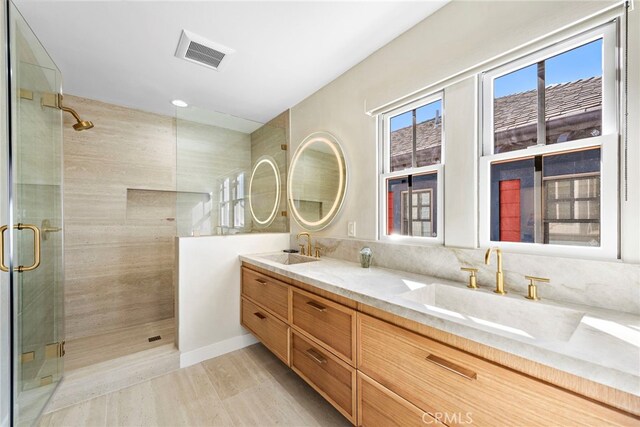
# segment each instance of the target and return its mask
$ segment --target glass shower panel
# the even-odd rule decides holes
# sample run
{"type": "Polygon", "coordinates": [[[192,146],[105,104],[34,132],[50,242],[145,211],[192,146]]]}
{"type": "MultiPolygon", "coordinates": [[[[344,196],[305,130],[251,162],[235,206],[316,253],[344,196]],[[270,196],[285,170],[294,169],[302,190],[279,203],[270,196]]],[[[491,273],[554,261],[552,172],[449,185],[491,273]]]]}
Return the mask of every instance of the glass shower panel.
{"type": "Polygon", "coordinates": [[[266,125],[252,121],[194,107],[177,108],[177,170],[176,217],[178,236],[223,235],[256,232],[288,232],[288,219],[280,213],[286,209],[286,173],[287,169],[286,132],[287,123],[274,122],[266,125]],[[257,162],[266,157],[272,159],[278,172],[276,180],[281,190],[258,196],[278,199],[277,215],[265,226],[260,226],[251,215],[250,191],[252,173],[257,162]]]}
{"type": "Polygon", "coordinates": [[[18,11],[11,5],[9,18],[11,42],[10,51],[13,79],[11,83],[12,101],[12,179],[12,242],[11,255],[14,302],[14,422],[18,425],[30,425],[36,420],[63,375],[63,311],[62,192],[62,125],[61,110],[45,106],[43,102],[61,92],[61,74],[18,11]]]}
{"type": "Polygon", "coordinates": [[[288,128],[288,114],[284,113],[274,119],[253,132],[251,136],[252,145],[251,154],[252,172],[256,171],[256,181],[258,177],[258,172],[267,169],[267,173],[261,176],[262,182],[267,190],[262,192],[254,190],[249,196],[254,206],[266,205],[266,215],[252,215],[251,232],[289,232],[289,220],[287,215],[282,213],[287,211],[288,150],[283,149],[283,145],[288,148],[287,132],[288,128]],[[258,163],[266,159],[274,164],[276,168],[257,168],[258,163]],[[263,221],[271,212],[275,205],[277,207],[272,220],[263,221]],[[273,188],[279,185],[279,192],[273,193],[273,188]],[[274,182],[272,173],[277,173],[277,178],[274,182]],[[275,196],[280,200],[274,205],[275,196]]]}
{"type": "MultiPolygon", "coordinates": [[[[11,358],[7,356],[11,354],[12,347],[10,338],[11,328],[11,301],[9,273],[2,271],[0,275],[0,353],[3,357],[0,357],[0,422],[3,426],[6,420],[7,425],[11,415],[11,358]]],[[[9,182],[8,171],[9,161],[8,114],[8,107],[5,99],[0,102],[0,225],[9,224],[9,201],[8,194],[9,182]]],[[[6,55],[0,55],[0,67],[3,71],[0,75],[0,87],[7,88],[7,75],[6,71],[8,66],[6,55]]],[[[6,7],[0,7],[0,22],[4,30],[6,23],[6,7]]],[[[2,31],[0,35],[0,44],[6,47],[6,31],[2,31]]],[[[8,248],[8,244],[4,244],[4,248],[8,248]]]]}

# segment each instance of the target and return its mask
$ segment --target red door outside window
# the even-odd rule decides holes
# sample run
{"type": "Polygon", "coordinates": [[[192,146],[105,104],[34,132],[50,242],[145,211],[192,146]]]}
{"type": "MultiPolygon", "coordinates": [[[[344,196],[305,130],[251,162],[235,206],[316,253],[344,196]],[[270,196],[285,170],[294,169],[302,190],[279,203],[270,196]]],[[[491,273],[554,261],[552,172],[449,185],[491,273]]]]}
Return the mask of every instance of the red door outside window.
{"type": "Polygon", "coordinates": [[[520,197],[520,179],[508,180],[500,181],[499,185],[500,241],[521,242],[521,220],[520,197]]]}

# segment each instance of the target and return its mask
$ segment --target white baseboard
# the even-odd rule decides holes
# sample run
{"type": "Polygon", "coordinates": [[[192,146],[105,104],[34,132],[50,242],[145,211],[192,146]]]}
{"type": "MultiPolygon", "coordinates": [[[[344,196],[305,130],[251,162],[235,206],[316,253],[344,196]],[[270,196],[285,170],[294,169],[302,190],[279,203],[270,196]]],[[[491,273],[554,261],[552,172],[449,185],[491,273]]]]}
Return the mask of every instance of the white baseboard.
{"type": "Polygon", "coordinates": [[[182,368],[190,366],[201,362],[248,346],[257,343],[258,341],[253,335],[249,334],[233,337],[229,339],[192,350],[187,352],[182,352],[180,355],[180,367],[182,368]]]}

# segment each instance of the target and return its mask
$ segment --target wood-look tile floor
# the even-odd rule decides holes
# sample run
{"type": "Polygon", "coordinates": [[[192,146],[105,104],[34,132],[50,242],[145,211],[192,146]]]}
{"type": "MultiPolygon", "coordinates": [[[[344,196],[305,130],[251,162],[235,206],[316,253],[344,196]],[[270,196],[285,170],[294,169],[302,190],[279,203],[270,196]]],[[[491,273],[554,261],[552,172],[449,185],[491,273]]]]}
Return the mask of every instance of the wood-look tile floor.
{"type": "Polygon", "coordinates": [[[86,426],[90,427],[141,426],[338,426],[350,426],[349,422],[317,393],[261,344],[257,344],[154,379],[47,414],[41,418],[40,426],[86,426]]]}

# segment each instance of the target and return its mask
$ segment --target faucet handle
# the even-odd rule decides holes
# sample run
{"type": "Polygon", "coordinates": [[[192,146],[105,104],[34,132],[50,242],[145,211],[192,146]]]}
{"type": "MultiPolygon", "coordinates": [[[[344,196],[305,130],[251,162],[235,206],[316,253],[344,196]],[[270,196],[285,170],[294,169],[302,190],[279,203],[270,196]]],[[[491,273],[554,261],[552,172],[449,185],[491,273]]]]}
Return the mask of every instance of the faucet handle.
{"type": "Polygon", "coordinates": [[[320,258],[321,256],[321,248],[316,241],[314,248],[314,254],[315,258],[320,258]]]}
{"type": "Polygon", "coordinates": [[[300,250],[301,251],[299,251],[301,255],[306,255],[305,250],[305,245],[303,244],[299,244],[300,250]]]}
{"type": "Polygon", "coordinates": [[[537,296],[537,287],[536,282],[543,283],[550,283],[550,279],[546,278],[539,277],[533,276],[525,276],[526,279],[529,280],[528,290],[528,294],[525,298],[532,300],[537,300],[541,299],[537,296]]]}
{"type": "Polygon", "coordinates": [[[469,283],[467,287],[472,289],[476,289],[478,288],[477,283],[477,274],[478,270],[477,268],[465,267],[461,267],[460,269],[461,271],[465,271],[470,273],[469,279],[469,283]]]}

